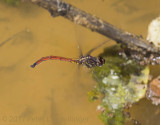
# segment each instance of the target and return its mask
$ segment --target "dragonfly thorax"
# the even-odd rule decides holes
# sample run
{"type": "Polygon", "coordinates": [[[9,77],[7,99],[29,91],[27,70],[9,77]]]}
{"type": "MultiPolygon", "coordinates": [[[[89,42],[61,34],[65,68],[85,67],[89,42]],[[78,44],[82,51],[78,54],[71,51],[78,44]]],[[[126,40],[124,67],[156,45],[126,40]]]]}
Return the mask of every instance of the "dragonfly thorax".
{"type": "Polygon", "coordinates": [[[101,66],[105,63],[105,59],[101,57],[95,57],[88,55],[84,57],[81,57],[80,62],[80,63],[84,65],[88,68],[91,68],[97,66],[101,66]]]}

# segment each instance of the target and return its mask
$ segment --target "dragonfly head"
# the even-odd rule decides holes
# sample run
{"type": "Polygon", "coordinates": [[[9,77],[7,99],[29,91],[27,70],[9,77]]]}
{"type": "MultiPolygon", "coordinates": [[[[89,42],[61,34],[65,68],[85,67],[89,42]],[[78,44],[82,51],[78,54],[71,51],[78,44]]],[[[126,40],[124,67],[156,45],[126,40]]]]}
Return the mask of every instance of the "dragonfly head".
{"type": "Polygon", "coordinates": [[[101,66],[100,67],[104,64],[105,64],[105,59],[101,57],[98,57],[97,60],[97,66],[101,66]]]}

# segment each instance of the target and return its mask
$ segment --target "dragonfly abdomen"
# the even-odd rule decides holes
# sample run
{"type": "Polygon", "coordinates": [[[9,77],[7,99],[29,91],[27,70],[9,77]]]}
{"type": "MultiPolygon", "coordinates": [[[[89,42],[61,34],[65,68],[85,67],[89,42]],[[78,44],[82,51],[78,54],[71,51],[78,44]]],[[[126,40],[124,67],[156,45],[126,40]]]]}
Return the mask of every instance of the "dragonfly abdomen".
{"type": "Polygon", "coordinates": [[[68,58],[56,56],[45,56],[47,57],[43,57],[37,61],[32,65],[30,66],[33,68],[37,65],[44,61],[51,60],[57,60],[64,61],[68,62],[75,63],[79,64],[79,60],[75,59],[68,58]]]}

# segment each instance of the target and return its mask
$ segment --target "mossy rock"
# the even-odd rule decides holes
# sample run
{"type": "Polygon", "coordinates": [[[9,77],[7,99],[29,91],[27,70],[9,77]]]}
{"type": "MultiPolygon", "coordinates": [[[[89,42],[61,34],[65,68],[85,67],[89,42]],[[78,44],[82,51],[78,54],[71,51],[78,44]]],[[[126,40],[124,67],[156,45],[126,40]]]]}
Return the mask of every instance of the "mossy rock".
{"type": "MultiPolygon", "coordinates": [[[[108,112],[111,112],[115,114],[114,118],[118,117],[120,122],[122,123],[123,116],[121,111],[129,104],[129,105],[134,103],[138,101],[145,96],[149,74],[149,68],[146,66],[142,66],[130,59],[126,58],[123,58],[117,54],[120,50],[120,47],[118,45],[105,49],[104,53],[101,54],[102,57],[105,58],[106,62],[102,67],[96,67],[92,69],[92,75],[95,80],[96,80],[97,84],[94,89],[90,92],[88,93],[90,102],[91,101],[93,101],[99,98],[101,99],[101,104],[98,105],[105,110],[101,112],[100,118],[105,122],[104,117],[106,117],[106,121],[108,121],[104,123],[108,123],[110,121],[106,114],[108,114],[108,112]]],[[[121,124],[116,123],[112,125],[117,125],[121,124]]]]}

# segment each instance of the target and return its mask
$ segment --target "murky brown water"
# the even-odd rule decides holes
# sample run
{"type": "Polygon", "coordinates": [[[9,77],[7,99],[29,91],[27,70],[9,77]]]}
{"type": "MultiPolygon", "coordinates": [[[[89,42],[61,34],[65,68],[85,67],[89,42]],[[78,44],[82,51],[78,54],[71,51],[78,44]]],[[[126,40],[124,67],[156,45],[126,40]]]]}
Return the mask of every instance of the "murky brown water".
{"type": "MultiPolygon", "coordinates": [[[[87,69],[83,68],[79,72],[76,64],[71,64],[66,62],[52,61],[45,62],[34,69],[30,68],[31,63],[44,56],[53,55],[75,58],[79,56],[77,41],[81,44],[83,52],[85,53],[95,46],[108,39],[107,38],[75,24],[61,17],[53,18],[50,15],[47,11],[36,6],[32,6],[29,4],[24,4],[17,8],[8,6],[0,2],[0,44],[16,33],[22,31],[11,40],[0,46],[0,56],[1,54],[0,66],[0,123],[6,125],[54,125],[104,125],[98,118],[97,115],[96,107],[98,103],[92,103],[88,102],[87,92],[91,90],[95,83],[90,76],[87,69]]],[[[160,0],[106,0],[87,0],[89,1],[81,0],[65,0],[68,2],[78,7],[103,19],[120,28],[135,34],[144,36],[145,39],[147,32],[147,26],[152,19],[159,15],[160,9],[160,0]]],[[[137,118],[137,114],[141,114],[138,120],[145,125],[159,125],[160,121],[158,118],[160,114],[157,110],[158,109],[155,105],[154,107],[149,101],[143,100],[131,110],[133,116],[137,118]],[[144,110],[146,113],[143,115],[144,110]],[[152,114],[147,112],[153,112],[152,114]]],[[[97,55],[103,51],[103,47],[92,54],[97,55]]],[[[159,71],[152,70],[155,74],[159,74],[159,71]]],[[[114,44],[111,41],[108,45],[114,44]]]]}

